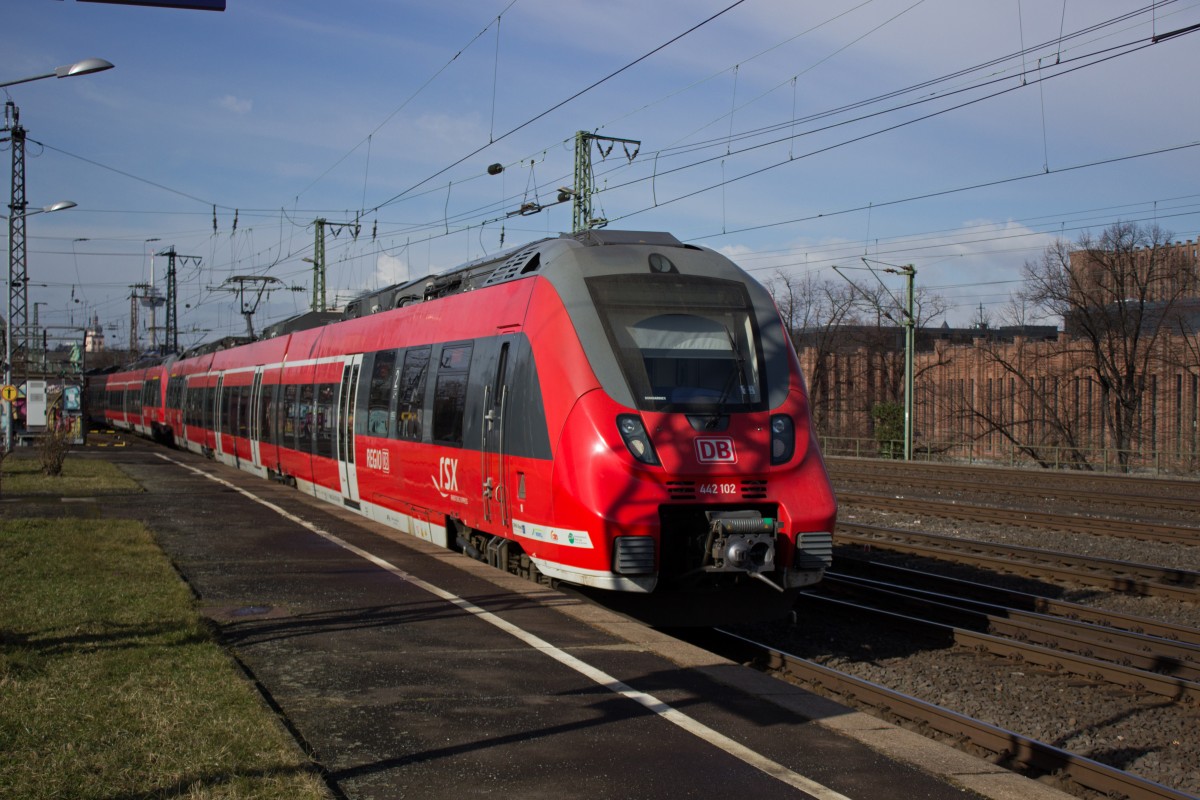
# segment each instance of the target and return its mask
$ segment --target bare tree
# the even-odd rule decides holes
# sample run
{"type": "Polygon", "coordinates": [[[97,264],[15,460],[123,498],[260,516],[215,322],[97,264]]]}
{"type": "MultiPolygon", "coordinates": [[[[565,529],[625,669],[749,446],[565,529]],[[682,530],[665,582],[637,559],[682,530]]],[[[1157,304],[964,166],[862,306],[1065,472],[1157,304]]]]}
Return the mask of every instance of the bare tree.
{"type": "Polygon", "coordinates": [[[972,355],[979,359],[986,382],[975,394],[952,395],[947,401],[950,412],[967,420],[977,441],[995,434],[1044,467],[1064,464],[1083,469],[1091,468],[1083,445],[1086,434],[1082,421],[1063,397],[1075,384],[1074,368],[1061,357],[1062,348],[1055,342],[1031,342],[1019,337],[1012,343],[995,339],[977,340],[972,355]]]}
{"type": "MultiPolygon", "coordinates": [[[[903,396],[904,355],[903,313],[900,299],[880,283],[863,286],[842,280],[819,280],[810,274],[799,278],[780,270],[766,283],[792,332],[798,351],[804,355],[814,425],[823,436],[865,438],[873,435],[873,407],[882,403],[900,403],[903,396]]],[[[948,304],[940,296],[919,291],[913,304],[918,328],[931,324],[944,314],[948,304]]],[[[918,381],[924,371],[940,365],[940,359],[934,365],[926,364],[917,372],[918,381]]]]}
{"type": "Polygon", "coordinates": [[[1097,239],[1085,234],[1074,247],[1060,240],[1047,248],[1040,260],[1024,264],[1025,297],[1063,319],[1071,357],[1098,387],[1102,423],[1117,450],[1119,464],[1127,470],[1132,450],[1140,434],[1139,426],[1149,373],[1158,354],[1157,344],[1170,328],[1182,299],[1196,292],[1196,263],[1170,244],[1170,235],[1156,226],[1143,227],[1133,223],[1116,222],[1105,229],[1097,239]]]}
{"type": "Polygon", "coordinates": [[[830,363],[839,344],[840,334],[854,308],[853,294],[843,283],[817,279],[811,272],[799,277],[780,269],[765,284],[772,295],[797,348],[812,347],[813,353],[807,376],[810,403],[815,427],[823,433],[829,433],[827,424],[832,392],[830,363]]]}
{"type": "Polygon", "coordinates": [[[1008,300],[999,312],[1000,324],[1016,327],[1022,327],[1033,324],[1037,318],[1036,314],[1037,308],[1031,299],[1025,296],[1024,292],[1019,291],[1010,295],[1008,300]]]}

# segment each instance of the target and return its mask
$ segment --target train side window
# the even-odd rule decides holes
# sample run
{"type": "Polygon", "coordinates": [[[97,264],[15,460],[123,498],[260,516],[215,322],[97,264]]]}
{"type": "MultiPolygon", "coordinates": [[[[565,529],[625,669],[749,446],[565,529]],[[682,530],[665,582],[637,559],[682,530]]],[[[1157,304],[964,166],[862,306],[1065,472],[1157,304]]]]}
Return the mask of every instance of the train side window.
{"type": "Polygon", "coordinates": [[[261,388],[260,413],[260,427],[259,438],[261,442],[275,443],[273,432],[273,422],[276,415],[275,404],[277,385],[262,384],[261,388]]]}
{"type": "Polygon", "coordinates": [[[498,363],[491,395],[491,402],[494,407],[498,408],[501,404],[503,389],[505,385],[509,350],[509,342],[504,342],[500,349],[498,363]]]}
{"type": "Polygon", "coordinates": [[[299,427],[298,422],[298,387],[294,384],[282,386],[283,392],[281,415],[282,419],[280,426],[282,432],[281,445],[292,449],[297,449],[296,436],[299,427]]]}
{"type": "Polygon", "coordinates": [[[221,415],[221,432],[225,434],[233,434],[233,417],[236,407],[235,393],[236,387],[223,386],[220,399],[221,415]]]}
{"type": "Polygon", "coordinates": [[[236,435],[245,438],[249,438],[250,418],[251,392],[251,386],[245,385],[237,388],[236,402],[237,406],[236,435]]]}
{"type": "Polygon", "coordinates": [[[199,425],[196,416],[197,400],[198,392],[197,388],[192,386],[186,386],[184,393],[184,403],[183,401],[184,412],[183,417],[185,425],[192,426],[199,425]]]}
{"type": "Polygon", "coordinates": [[[367,411],[367,434],[374,436],[386,436],[388,432],[388,416],[390,408],[396,355],[395,351],[381,351],[375,353],[369,388],[367,411]]]}
{"type": "Polygon", "coordinates": [[[313,453],[313,435],[315,424],[314,390],[312,384],[302,384],[300,388],[298,404],[298,436],[297,449],[303,452],[313,453]]]}
{"type": "Polygon", "coordinates": [[[431,355],[431,346],[411,348],[406,352],[397,389],[397,437],[417,441],[422,439],[423,407],[423,400],[425,392],[425,380],[431,355]]]}
{"type": "Polygon", "coordinates": [[[463,422],[467,389],[467,381],[472,349],[472,343],[442,347],[434,396],[432,439],[438,443],[461,445],[463,440],[463,422]]]}
{"type": "Polygon", "coordinates": [[[143,384],[142,391],[141,406],[158,406],[159,398],[160,377],[154,377],[149,379],[143,384]]]}
{"type": "Polygon", "coordinates": [[[207,388],[199,386],[191,386],[188,391],[189,397],[191,418],[189,424],[198,427],[204,427],[204,405],[207,394],[207,388]]]}
{"type": "Polygon", "coordinates": [[[216,386],[209,386],[204,389],[203,415],[203,427],[209,430],[215,430],[215,420],[214,416],[218,402],[216,386]]]}
{"type": "Polygon", "coordinates": [[[316,415],[315,424],[316,446],[313,454],[331,459],[335,457],[333,435],[333,431],[335,423],[335,398],[338,384],[328,383],[316,385],[316,415]]]}

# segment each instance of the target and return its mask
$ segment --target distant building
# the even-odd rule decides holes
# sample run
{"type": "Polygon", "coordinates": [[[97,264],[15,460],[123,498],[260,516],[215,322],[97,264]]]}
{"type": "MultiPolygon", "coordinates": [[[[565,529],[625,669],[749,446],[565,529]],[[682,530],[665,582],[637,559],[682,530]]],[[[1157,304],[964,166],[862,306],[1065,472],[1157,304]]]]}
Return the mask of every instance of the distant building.
{"type": "MultiPolygon", "coordinates": [[[[1095,466],[1113,463],[1116,453],[1104,423],[1106,411],[1101,387],[1087,364],[1086,343],[1067,335],[962,339],[966,332],[950,330],[943,337],[919,336],[914,365],[913,442],[918,454],[1003,462],[1032,460],[1075,465],[1083,459],[1095,466]]],[[[858,346],[823,352],[800,341],[797,349],[808,383],[813,419],[828,453],[875,455],[873,409],[880,403],[903,403],[903,333],[894,328],[887,338],[893,346],[858,346]]],[[[1148,375],[1134,443],[1137,465],[1193,473],[1200,470],[1200,334],[1166,334],[1160,340],[1148,375]]]]}
{"type": "Polygon", "coordinates": [[[93,317],[90,324],[86,327],[84,337],[84,349],[86,353],[98,353],[105,350],[105,342],[103,328],[99,321],[98,314],[93,317]]]}
{"type": "MultiPolygon", "coordinates": [[[[1082,335],[1081,323],[1114,320],[1109,332],[1121,331],[1118,306],[1136,292],[1138,316],[1128,329],[1140,333],[1100,345],[1120,354],[1122,340],[1143,349],[1145,367],[1138,377],[1142,391],[1132,424],[1131,449],[1121,457],[1133,465],[1193,473],[1200,471],[1200,281],[1197,277],[1200,243],[1190,240],[1156,248],[1133,248],[1135,270],[1124,276],[1103,266],[1104,252],[1072,252],[1070,269],[1093,280],[1074,281],[1076,310],[1066,316],[1062,333],[1052,326],[941,328],[917,331],[912,426],[917,455],[936,454],[951,458],[1038,462],[1097,467],[1117,463],[1108,424],[1114,412],[1110,392],[1096,372],[1095,344],[1082,335]],[[1158,334],[1151,349],[1145,346],[1147,330],[1158,334]]],[[[795,332],[794,339],[808,383],[813,420],[829,453],[875,454],[873,410],[879,403],[903,403],[904,337],[902,328],[849,327],[795,332]]]]}

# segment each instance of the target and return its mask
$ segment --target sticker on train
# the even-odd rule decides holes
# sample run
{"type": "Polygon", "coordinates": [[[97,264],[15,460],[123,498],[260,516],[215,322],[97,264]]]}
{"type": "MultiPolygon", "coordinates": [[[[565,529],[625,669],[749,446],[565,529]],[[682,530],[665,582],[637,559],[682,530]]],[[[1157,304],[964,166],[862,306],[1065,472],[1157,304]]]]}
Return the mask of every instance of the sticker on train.
{"type": "Polygon", "coordinates": [[[594,549],[590,536],[587,531],[553,528],[514,520],[512,527],[513,533],[518,536],[558,545],[577,548],[594,549]]]}

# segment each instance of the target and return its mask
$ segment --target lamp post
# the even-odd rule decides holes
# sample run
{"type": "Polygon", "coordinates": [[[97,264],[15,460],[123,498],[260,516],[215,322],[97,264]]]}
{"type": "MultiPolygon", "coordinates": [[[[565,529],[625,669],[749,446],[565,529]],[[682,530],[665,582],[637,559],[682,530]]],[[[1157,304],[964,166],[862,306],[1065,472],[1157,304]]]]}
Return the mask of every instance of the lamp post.
{"type": "Polygon", "coordinates": [[[48,78],[63,78],[89,74],[110,69],[115,65],[105,60],[97,58],[89,58],[67,65],[57,67],[51,72],[4,82],[0,82],[0,88],[11,86],[48,78]]]}
{"type": "MultiPolygon", "coordinates": [[[[19,328],[27,332],[25,322],[27,306],[27,279],[25,265],[25,218],[33,214],[60,210],[73,207],[75,203],[67,201],[30,212],[26,212],[25,189],[25,144],[26,132],[19,122],[19,108],[10,100],[5,103],[5,132],[10,133],[4,140],[11,140],[12,162],[11,194],[9,224],[9,264],[7,330],[5,334],[6,357],[4,365],[4,389],[5,397],[4,442],[5,452],[11,451],[13,442],[12,405],[16,391],[8,388],[12,385],[13,337],[19,328]]],[[[63,78],[94,73],[112,68],[113,63],[97,58],[90,58],[59,67],[50,72],[7,81],[0,81],[0,88],[51,78],[63,78]]]]}
{"type": "Polygon", "coordinates": [[[13,367],[13,338],[18,334],[13,323],[13,297],[18,283],[22,286],[27,282],[24,267],[23,248],[19,258],[15,248],[16,240],[15,228],[18,222],[22,223],[22,235],[24,218],[42,213],[50,213],[76,207],[74,201],[60,201],[48,206],[19,214],[15,213],[9,217],[9,256],[8,301],[6,317],[4,375],[3,385],[4,395],[4,447],[6,453],[12,451],[13,441],[13,402],[15,398],[15,388],[12,383],[13,367]],[[23,269],[17,270],[18,264],[23,269]]]}

